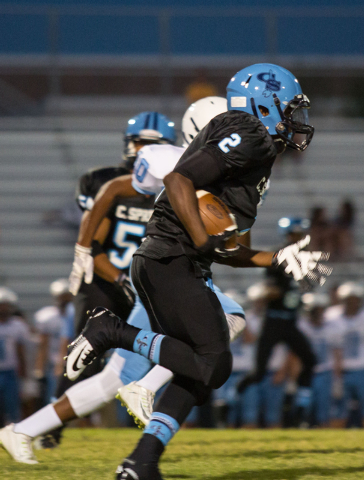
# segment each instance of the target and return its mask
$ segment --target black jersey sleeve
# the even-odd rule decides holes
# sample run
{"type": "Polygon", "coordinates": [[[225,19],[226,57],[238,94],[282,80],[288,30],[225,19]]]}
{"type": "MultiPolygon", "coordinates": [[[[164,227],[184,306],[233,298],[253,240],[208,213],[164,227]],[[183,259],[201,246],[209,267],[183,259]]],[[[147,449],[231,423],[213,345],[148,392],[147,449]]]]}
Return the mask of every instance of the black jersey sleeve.
{"type": "Polygon", "coordinates": [[[210,152],[202,150],[198,150],[188,157],[182,162],[177,164],[174,171],[190,179],[196,189],[213,183],[223,176],[227,172],[227,167],[224,161],[220,157],[210,154],[210,152]]]}

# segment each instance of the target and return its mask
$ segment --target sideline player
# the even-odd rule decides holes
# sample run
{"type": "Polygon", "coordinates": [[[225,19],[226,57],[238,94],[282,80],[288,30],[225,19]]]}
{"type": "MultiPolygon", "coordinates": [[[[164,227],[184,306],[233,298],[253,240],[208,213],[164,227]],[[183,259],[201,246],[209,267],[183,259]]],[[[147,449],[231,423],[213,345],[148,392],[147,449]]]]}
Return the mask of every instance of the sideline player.
{"type": "Polygon", "coordinates": [[[254,223],[258,204],[277,154],[282,152],[287,145],[298,150],[305,150],[312,138],[314,129],[307,124],[306,110],[310,105],[294,76],[283,68],[270,64],[257,64],[242,70],[233,77],[228,86],[228,112],[217,116],[200,132],[183,155],[174,170],[164,178],[165,189],[158,198],[147,231],[148,236],[134,256],[132,267],[133,283],[148,313],[153,331],[144,331],[127,324],[106,309],[101,308],[94,311],[80,337],[74,342],[67,363],[72,368],[86,365],[109,348],[120,347],[136,352],[174,372],[175,376],[163,394],[136,449],[117,469],[117,479],[161,479],[158,464],[165,447],[177,431],[194,405],[202,404],[213,388],[219,388],[231,374],[231,355],[228,342],[228,331],[224,315],[216,295],[206,286],[205,279],[211,278],[210,265],[214,261],[236,267],[268,267],[272,265],[283,269],[301,283],[323,283],[331,270],[318,261],[327,259],[327,255],[320,252],[301,252],[309,242],[309,238],[276,252],[262,252],[243,248],[226,249],[225,242],[234,232],[230,231],[214,236],[207,235],[199,214],[196,190],[202,188],[218,195],[236,216],[238,232],[248,231],[254,223]],[[306,138],[299,145],[295,140],[295,133],[302,133],[306,138]]]}
{"type": "MultiPolygon", "coordinates": [[[[30,442],[32,438],[43,434],[67,421],[87,415],[113,399],[117,391],[121,391],[124,383],[134,382],[129,385],[124,393],[134,399],[130,407],[135,417],[140,418],[143,425],[148,422],[152,409],[154,394],[168,381],[173,377],[172,372],[159,366],[154,367],[140,382],[136,382],[150,369],[151,364],[148,360],[133,353],[119,349],[112,357],[102,372],[77,384],[66,391],[64,396],[54,404],[48,406],[14,426],[11,425],[0,431],[0,440],[14,459],[24,463],[36,463],[30,442]]],[[[173,169],[184,149],[167,145],[148,147],[144,147],[139,152],[133,175],[135,188],[140,192],[145,186],[146,179],[149,190],[148,195],[159,192],[163,184],[163,176],[173,169]],[[149,169],[148,177],[144,176],[142,183],[137,179],[138,163],[143,159],[144,165],[147,159],[156,169],[149,169]]],[[[184,136],[191,138],[197,134],[196,126],[202,127],[213,117],[227,109],[226,99],[214,97],[201,100],[187,110],[182,123],[184,136]]],[[[229,327],[230,336],[232,340],[241,332],[245,325],[244,315],[242,307],[213,287],[223,307],[229,327]]],[[[141,328],[150,328],[148,315],[138,299],[128,322],[141,328]]],[[[125,191],[120,190],[117,195],[122,197],[125,191]]]]}
{"type": "Polygon", "coordinates": [[[0,286],[0,385],[1,421],[18,421],[21,417],[20,381],[26,378],[26,355],[25,348],[27,340],[29,336],[29,328],[15,313],[17,306],[18,298],[15,292],[5,286],[0,286]]]}
{"type": "Polygon", "coordinates": [[[70,323],[74,324],[74,307],[72,301],[72,295],[69,291],[69,284],[68,279],[61,278],[54,281],[50,284],[49,291],[53,299],[53,305],[48,305],[35,312],[34,317],[34,321],[35,327],[40,337],[33,373],[33,377],[38,381],[41,393],[38,408],[42,407],[47,404],[53,399],[56,388],[56,382],[55,369],[60,362],[61,357],[60,353],[61,339],[61,335],[66,325],[70,323]]]}
{"type": "Polygon", "coordinates": [[[340,337],[341,330],[336,321],[331,321],[325,318],[325,310],[329,305],[330,300],[329,295],[321,293],[305,293],[302,298],[305,313],[300,319],[298,323],[298,328],[303,332],[310,343],[316,355],[317,363],[314,369],[314,373],[312,381],[312,398],[310,415],[308,419],[311,425],[317,426],[321,428],[326,428],[330,426],[331,415],[332,411],[332,396],[333,386],[340,380],[341,372],[340,370],[342,353],[340,337]]]}

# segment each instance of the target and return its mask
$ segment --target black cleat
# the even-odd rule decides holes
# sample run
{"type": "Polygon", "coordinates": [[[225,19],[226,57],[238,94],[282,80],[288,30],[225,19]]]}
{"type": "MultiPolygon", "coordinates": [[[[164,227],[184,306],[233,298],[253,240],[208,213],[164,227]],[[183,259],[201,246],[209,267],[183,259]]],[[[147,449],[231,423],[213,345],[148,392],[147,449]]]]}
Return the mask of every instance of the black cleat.
{"type": "Polygon", "coordinates": [[[163,480],[163,479],[159,470],[157,463],[142,464],[130,459],[126,458],[117,468],[116,472],[116,480],[163,480]]]}
{"type": "Polygon", "coordinates": [[[114,347],[113,341],[117,336],[115,333],[124,322],[117,316],[107,309],[102,307],[96,307],[87,321],[86,325],[79,337],[71,343],[69,353],[67,357],[67,364],[66,368],[67,376],[70,380],[75,380],[95,358],[103,354],[109,349],[114,347]]]}

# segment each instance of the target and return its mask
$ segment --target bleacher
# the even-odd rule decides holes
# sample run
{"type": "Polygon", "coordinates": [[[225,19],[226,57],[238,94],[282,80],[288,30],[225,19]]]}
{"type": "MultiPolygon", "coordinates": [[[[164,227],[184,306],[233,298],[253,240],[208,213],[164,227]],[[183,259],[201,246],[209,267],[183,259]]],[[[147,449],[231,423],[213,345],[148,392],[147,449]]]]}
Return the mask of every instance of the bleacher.
{"type": "MultiPolygon", "coordinates": [[[[1,194],[0,215],[0,269],[1,283],[13,288],[19,295],[22,307],[30,314],[50,301],[48,290],[50,282],[56,278],[69,276],[77,230],[52,213],[70,207],[74,201],[74,190],[78,177],[91,167],[113,165],[118,163],[123,146],[122,131],[131,112],[126,106],[122,114],[99,112],[91,116],[66,112],[61,116],[0,118],[0,190],[1,194]]],[[[363,278],[360,258],[364,257],[364,212],[361,207],[364,199],[362,168],[362,154],[364,147],[364,134],[352,131],[349,121],[342,120],[328,129],[329,120],[317,119],[315,137],[311,146],[298,161],[296,157],[287,158],[277,165],[272,176],[271,188],[265,204],[260,210],[256,224],[252,232],[252,247],[270,248],[281,243],[276,223],[281,216],[306,215],[310,207],[323,204],[332,215],[342,199],[348,197],[353,200],[358,210],[356,237],[358,248],[356,260],[347,264],[337,264],[331,281],[352,278],[363,278]]],[[[243,271],[219,266],[215,266],[215,279],[222,288],[243,288],[262,275],[261,271],[252,269],[243,271]]],[[[176,101],[172,107],[171,116],[179,129],[184,107],[183,102],[176,101]]]]}

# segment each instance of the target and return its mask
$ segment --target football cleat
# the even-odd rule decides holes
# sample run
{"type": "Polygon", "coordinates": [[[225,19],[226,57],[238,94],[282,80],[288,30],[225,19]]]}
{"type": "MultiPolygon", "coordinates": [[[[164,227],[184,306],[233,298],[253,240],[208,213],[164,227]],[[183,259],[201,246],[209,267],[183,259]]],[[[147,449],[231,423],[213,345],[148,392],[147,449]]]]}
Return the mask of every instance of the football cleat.
{"type": "Polygon", "coordinates": [[[149,423],[153,408],[155,393],[145,388],[137,385],[135,381],[118,389],[117,399],[121,401],[121,405],[126,407],[128,412],[133,418],[139,428],[144,428],[149,423]]]}
{"type": "Polygon", "coordinates": [[[156,463],[150,464],[137,464],[136,461],[127,458],[116,468],[116,480],[163,480],[163,479],[156,463]]]}
{"type": "Polygon", "coordinates": [[[31,442],[32,438],[27,435],[19,433],[15,433],[13,430],[14,424],[11,424],[1,429],[0,430],[0,446],[5,449],[14,460],[20,463],[33,464],[38,464],[33,452],[31,442]]]}
{"type": "Polygon", "coordinates": [[[97,357],[105,353],[108,349],[117,347],[116,342],[118,338],[118,333],[122,333],[122,327],[124,322],[109,310],[102,307],[96,307],[93,311],[79,337],[70,344],[69,353],[67,357],[66,372],[67,377],[71,380],[77,379],[87,366],[97,357]]]}
{"type": "Polygon", "coordinates": [[[59,442],[52,434],[47,434],[36,437],[33,441],[33,448],[37,450],[49,450],[57,448],[60,444],[60,440],[59,442]]]}
{"type": "Polygon", "coordinates": [[[71,343],[70,348],[70,352],[67,357],[66,372],[68,378],[73,381],[77,379],[88,365],[92,363],[96,356],[92,346],[86,338],[81,334],[75,341],[71,343]]]}

